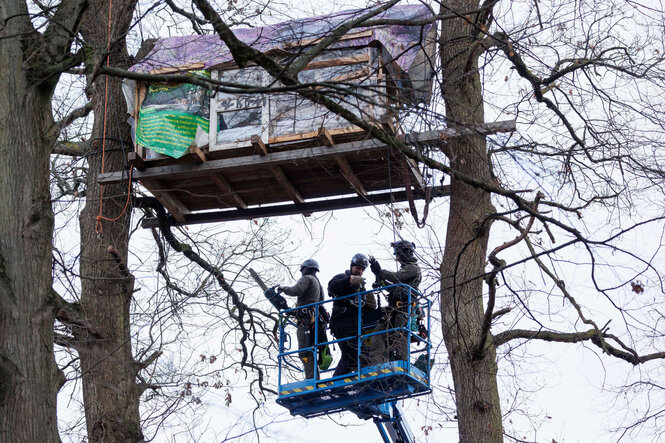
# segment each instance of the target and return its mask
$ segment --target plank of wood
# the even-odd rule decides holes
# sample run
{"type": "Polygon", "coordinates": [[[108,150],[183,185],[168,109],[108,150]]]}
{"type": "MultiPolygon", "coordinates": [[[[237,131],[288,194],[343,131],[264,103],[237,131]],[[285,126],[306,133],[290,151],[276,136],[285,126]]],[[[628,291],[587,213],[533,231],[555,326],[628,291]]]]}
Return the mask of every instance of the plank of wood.
{"type": "Polygon", "coordinates": [[[140,99],[141,86],[140,82],[135,82],[135,90],[134,103],[134,107],[132,116],[133,116],[136,124],[138,123],[138,119],[140,108],[140,104],[139,97],[140,99]]]}
{"type": "Polygon", "coordinates": [[[421,189],[425,189],[425,184],[420,170],[417,164],[413,159],[405,157],[405,161],[406,165],[410,170],[418,185],[421,189]]]}
{"type": "MultiPolygon", "coordinates": [[[[318,137],[320,131],[313,131],[304,133],[296,134],[292,134],[283,136],[275,137],[269,139],[269,144],[283,143],[304,140],[318,137]]],[[[351,128],[345,128],[331,129],[327,131],[333,136],[338,135],[342,135],[360,133],[366,132],[362,129],[357,127],[353,127],[351,128]]]]}
{"type": "Polygon", "coordinates": [[[304,200],[298,191],[293,184],[288,178],[284,172],[280,167],[272,164],[269,168],[277,180],[280,185],[284,188],[287,193],[295,203],[304,203],[304,200]]]}
{"type": "Polygon", "coordinates": [[[320,69],[335,66],[341,66],[362,63],[368,63],[371,57],[367,54],[357,56],[343,57],[334,59],[314,61],[305,66],[303,69],[304,70],[320,69]]]}
{"type": "Polygon", "coordinates": [[[144,146],[140,145],[136,145],[135,151],[138,157],[140,158],[145,162],[147,154],[146,149],[144,146]]]}
{"type": "MultiPolygon", "coordinates": [[[[183,163],[148,168],[144,171],[135,171],[132,178],[138,180],[156,178],[167,176],[171,179],[183,179],[236,169],[265,167],[287,163],[300,160],[304,157],[326,157],[331,158],[337,155],[358,152],[369,153],[375,150],[385,150],[386,145],[376,139],[368,139],[340,144],[330,147],[321,146],[303,149],[288,151],[271,152],[264,156],[256,155],[222,159],[212,160],[194,165],[183,163]]],[[[127,179],[120,172],[99,174],[98,182],[103,184],[117,183],[127,179]]]]}
{"type": "Polygon", "coordinates": [[[219,174],[211,174],[210,179],[216,184],[219,189],[229,195],[233,199],[236,204],[236,207],[240,209],[246,209],[248,206],[226,179],[222,174],[218,173],[219,174]]]}
{"type": "Polygon", "coordinates": [[[339,167],[346,178],[353,186],[358,194],[361,196],[367,195],[367,192],[364,186],[360,180],[353,171],[351,166],[345,157],[341,156],[336,156],[335,158],[339,167]]]}
{"type": "MultiPolygon", "coordinates": [[[[271,152],[264,156],[255,155],[207,161],[196,165],[186,164],[177,164],[147,168],[143,171],[135,171],[132,178],[138,180],[157,178],[167,176],[171,179],[183,179],[236,169],[251,167],[264,167],[297,161],[305,157],[313,157],[330,158],[335,156],[361,152],[367,154],[377,150],[385,150],[386,144],[375,139],[367,139],[338,144],[330,147],[320,146],[289,151],[271,152]]],[[[498,132],[510,132],[515,130],[515,120],[500,122],[461,128],[448,128],[438,131],[431,131],[423,133],[412,133],[397,138],[408,144],[434,144],[444,142],[448,138],[471,134],[486,134],[498,132]]],[[[99,174],[98,183],[103,184],[119,183],[126,179],[122,171],[99,174]]]]}
{"type": "Polygon", "coordinates": [[[192,212],[187,207],[187,206],[174,196],[157,180],[151,179],[153,180],[141,180],[141,182],[164,206],[178,222],[185,223],[186,216],[192,212]]]}
{"type": "MultiPolygon", "coordinates": [[[[319,37],[294,41],[285,43],[284,46],[285,49],[310,45],[316,44],[324,38],[325,36],[319,37]]],[[[347,33],[340,37],[337,41],[341,41],[372,36],[373,32],[372,30],[366,30],[364,31],[360,31],[347,33]]]]}
{"type": "Polygon", "coordinates": [[[360,78],[368,78],[370,75],[370,68],[368,67],[363,68],[363,69],[342,75],[338,76],[326,81],[327,82],[342,82],[359,79],[360,78]]]}
{"type": "Polygon", "coordinates": [[[264,156],[268,154],[268,149],[264,142],[263,141],[260,136],[259,136],[255,134],[251,136],[250,140],[255,152],[259,154],[260,155],[264,156]]]}
{"type": "Polygon", "coordinates": [[[334,141],[331,132],[327,129],[323,127],[319,129],[318,136],[319,139],[324,146],[329,146],[329,147],[334,145],[334,141]]]}
{"type": "MultiPolygon", "coordinates": [[[[365,196],[344,197],[333,199],[320,200],[299,204],[290,204],[256,207],[240,210],[229,210],[188,214],[184,223],[176,220],[170,220],[172,225],[193,224],[250,219],[257,218],[279,216],[336,210],[384,204],[407,201],[406,191],[389,192],[372,194],[365,196]]],[[[432,188],[432,198],[450,195],[450,185],[445,185],[432,188]]],[[[147,218],[142,221],[142,228],[149,228],[158,226],[159,221],[155,218],[147,218]]],[[[421,192],[414,192],[414,199],[424,199],[425,195],[421,192]]]]}
{"type": "Polygon", "coordinates": [[[183,73],[192,70],[201,69],[205,66],[203,62],[195,62],[197,63],[192,63],[175,66],[164,67],[155,69],[149,72],[151,74],[160,74],[179,73],[183,73]]]}
{"type": "Polygon", "coordinates": [[[450,127],[439,130],[429,131],[421,133],[412,133],[397,137],[406,144],[431,144],[444,142],[449,138],[471,135],[488,135],[496,133],[501,133],[512,132],[516,130],[516,120],[506,120],[497,122],[487,123],[476,125],[470,125],[450,127]]]}

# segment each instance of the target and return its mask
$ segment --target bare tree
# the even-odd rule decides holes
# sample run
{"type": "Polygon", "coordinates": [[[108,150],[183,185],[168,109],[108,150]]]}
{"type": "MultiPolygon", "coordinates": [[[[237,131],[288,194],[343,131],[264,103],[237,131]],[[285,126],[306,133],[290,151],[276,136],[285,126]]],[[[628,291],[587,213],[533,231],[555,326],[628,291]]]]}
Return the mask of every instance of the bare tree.
{"type": "MultiPolygon", "coordinates": [[[[432,18],[419,22],[383,20],[381,14],[400,2],[393,0],[363,11],[287,61],[271,57],[236,38],[229,20],[205,0],[195,0],[196,9],[168,3],[172,11],[186,17],[197,32],[215,32],[231,51],[239,67],[253,62],[273,77],[275,89],[287,88],[339,115],[402,154],[419,162],[430,174],[451,180],[450,213],[440,268],[441,324],[453,381],[460,441],[502,441],[505,434],[497,382],[497,357],[511,352],[512,347],[532,342],[583,343],[598,352],[645,368],[644,377],[633,384],[658,392],[648,377],[651,362],[664,358],[662,336],[655,327],[663,318],[650,300],[639,299],[647,291],[663,292],[659,265],[661,240],[655,246],[636,243],[630,237],[662,222],[663,161],[657,148],[663,134],[663,10],[632,3],[584,4],[455,0],[432,2],[432,18]],[[403,111],[402,121],[435,128],[477,125],[511,112],[519,120],[518,134],[489,138],[473,132],[424,146],[407,146],[391,133],[359,118],[340,97],[358,92],[344,83],[302,84],[299,74],[309,62],[352,28],[397,24],[439,24],[435,95],[429,104],[403,111]],[[584,272],[586,284],[579,286],[578,273],[584,272]]],[[[24,65],[3,64],[8,102],[2,109],[13,109],[0,121],[12,123],[12,132],[0,125],[2,173],[0,259],[3,317],[13,335],[40,318],[50,327],[56,314],[96,347],[84,369],[86,390],[105,385],[95,378],[104,371],[117,371],[125,409],[112,418],[88,414],[89,438],[117,429],[119,438],[142,438],[136,411],[141,390],[134,377],[153,360],[143,347],[141,364],[134,361],[129,344],[129,300],[135,286],[127,265],[129,217],[104,226],[100,239],[93,235],[97,212],[88,207],[82,217],[82,302],[79,306],[51,296],[48,264],[42,255],[49,247],[51,224],[46,206],[49,185],[37,176],[17,175],[19,159],[31,159],[35,172],[48,169],[48,152],[56,137],[50,129],[49,99],[59,72],[82,62],[82,58],[65,59],[84,7],[62,3],[57,9],[66,19],[42,35],[33,30],[26,7],[12,13],[4,4],[3,53],[24,65]],[[51,45],[49,62],[20,51],[51,45]],[[113,316],[99,293],[115,293],[113,316]],[[43,106],[22,107],[24,95],[43,106]],[[119,365],[108,357],[123,352],[119,365]],[[33,216],[36,200],[43,211],[33,216]],[[33,238],[38,249],[23,245],[33,238]],[[46,303],[53,303],[57,308],[44,311],[46,303]],[[19,155],[18,144],[30,147],[19,155]],[[20,214],[24,223],[6,214],[20,214]],[[123,321],[105,324],[106,317],[123,321]]],[[[203,269],[228,294],[228,330],[238,331],[239,359],[233,363],[254,372],[260,390],[270,393],[259,357],[270,347],[271,315],[247,303],[220,266],[173,233],[153,204],[162,223],[158,241],[164,258],[167,244],[203,269]]],[[[51,333],[42,329],[44,337],[14,348],[2,342],[2,386],[24,386],[14,377],[34,377],[55,398],[52,352],[34,353],[51,333]],[[29,358],[43,362],[42,372],[27,370],[29,358]]],[[[87,62],[97,102],[95,134],[103,127],[99,74],[157,81],[194,81],[183,76],[146,76],[124,71],[123,37],[130,23],[117,24],[111,46],[112,66],[106,66],[101,56],[87,62]]],[[[117,187],[103,203],[110,213],[120,213],[127,198],[127,188],[117,187]]],[[[99,157],[92,159],[86,197],[96,199],[99,157]]],[[[196,80],[208,89],[236,91],[246,85],[196,80]]],[[[101,49],[104,41],[97,25],[87,38],[101,49]]],[[[653,423],[660,411],[646,411],[636,424],[653,423]]],[[[55,417],[43,403],[40,426],[55,417]]],[[[3,414],[3,428],[14,435],[20,425],[5,426],[12,414],[3,414]]],[[[121,151],[109,157],[114,167],[122,167],[121,151]]],[[[58,184],[62,192],[70,192],[75,180],[58,184]]],[[[125,126],[114,135],[124,142],[128,140],[125,126]]],[[[184,295],[181,288],[168,279],[170,290],[184,295]]],[[[121,128],[121,112],[111,118],[121,128]]]]}
{"type": "Polygon", "coordinates": [[[49,193],[49,154],[59,132],[51,111],[51,97],[61,72],[82,62],[82,55],[70,52],[87,5],[86,1],[66,1],[32,15],[25,2],[3,1],[0,5],[0,53],[2,77],[2,117],[0,125],[0,239],[0,319],[1,328],[0,351],[0,437],[17,441],[58,441],[56,422],[56,394],[63,381],[62,375],[56,366],[53,355],[53,324],[58,307],[51,291],[51,250],[53,219],[49,193]]]}

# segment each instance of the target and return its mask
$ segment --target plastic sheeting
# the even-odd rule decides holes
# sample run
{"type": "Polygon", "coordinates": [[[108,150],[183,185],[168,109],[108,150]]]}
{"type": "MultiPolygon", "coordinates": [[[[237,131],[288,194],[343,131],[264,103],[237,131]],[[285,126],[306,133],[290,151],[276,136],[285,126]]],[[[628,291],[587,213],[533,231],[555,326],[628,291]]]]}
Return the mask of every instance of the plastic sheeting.
{"type": "MultiPolygon", "coordinates": [[[[172,37],[159,39],[144,61],[132,67],[131,70],[145,73],[157,70],[197,67],[207,69],[220,64],[233,61],[232,54],[216,34],[172,37]]],[[[262,52],[293,46],[294,43],[322,37],[342,24],[366,14],[368,10],[352,10],[329,15],[289,21],[274,25],[262,27],[233,29],[235,36],[243,42],[262,52]]],[[[432,29],[432,23],[421,26],[391,25],[368,28],[355,28],[350,32],[371,31],[371,35],[358,38],[337,41],[328,48],[332,49],[367,45],[372,42],[379,42],[389,57],[409,76],[416,73],[415,81],[423,81],[422,74],[423,66],[414,66],[414,61],[423,59],[422,53],[432,51],[425,39],[432,29]]],[[[432,15],[428,7],[421,5],[398,5],[378,15],[372,19],[414,20],[427,19],[432,15]]]]}

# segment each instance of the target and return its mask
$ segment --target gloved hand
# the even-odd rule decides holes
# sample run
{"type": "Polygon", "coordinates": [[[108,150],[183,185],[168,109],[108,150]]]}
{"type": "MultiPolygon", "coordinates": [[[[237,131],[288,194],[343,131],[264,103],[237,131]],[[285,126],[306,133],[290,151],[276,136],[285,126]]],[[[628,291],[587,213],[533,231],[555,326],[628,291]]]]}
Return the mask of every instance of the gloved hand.
{"type": "Polygon", "coordinates": [[[370,259],[370,268],[373,273],[376,274],[380,273],[381,269],[381,267],[378,261],[373,257],[371,258],[370,259]]]}
{"type": "Polygon", "coordinates": [[[350,280],[349,279],[351,286],[357,287],[364,286],[365,282],[365,278],[361,276],[351,275],[350,280]]]}
{"type": "Polygon", "coordinates": [[[282,293],[283,292],[282,288],[278,285],[277,284],[274,288],[275,292],[278,294],[282,293]]]}

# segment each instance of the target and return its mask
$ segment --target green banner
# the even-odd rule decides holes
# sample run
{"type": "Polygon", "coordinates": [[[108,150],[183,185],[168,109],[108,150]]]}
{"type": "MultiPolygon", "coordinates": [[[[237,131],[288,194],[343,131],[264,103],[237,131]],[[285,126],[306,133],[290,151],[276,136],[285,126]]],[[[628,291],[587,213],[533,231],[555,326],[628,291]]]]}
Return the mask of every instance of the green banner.
{"type": "MultiPolygon", "coordinates": [[[[141,107],[136,132],[136,143],[153,151],[176,158],[183,155],[194,140],[198,125],[207,134],[209,127],[209,105],[210,97],[208,92],[205,88],[190,84],[151,84],[141,107]]],[[[194,71],[189,74],[210,77],[210,73],[206,71],[194,71]]]]}

